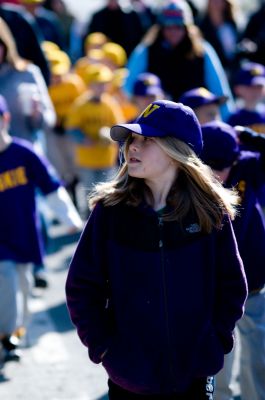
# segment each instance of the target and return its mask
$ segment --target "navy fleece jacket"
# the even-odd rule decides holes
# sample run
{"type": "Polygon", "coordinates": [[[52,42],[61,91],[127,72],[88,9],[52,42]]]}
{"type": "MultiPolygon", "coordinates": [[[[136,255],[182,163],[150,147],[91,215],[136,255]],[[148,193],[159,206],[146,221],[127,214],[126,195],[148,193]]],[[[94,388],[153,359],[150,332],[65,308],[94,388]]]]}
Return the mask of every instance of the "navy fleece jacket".
{"type": "Polygon", "coordinates": [[[72,320],[84,345],[88,347],[91,360],[97,363],[101,362],[100,356],[107,349],[103,359],[103,364],[109,376],[115,383],[132,392],[146,394],[164,394],[184,391],[195,377],[205,377],[216,373],[222,368],[224,353],[230,352],[233,346],[233,330],[236,322],[242,315],[247,290],[245,277],[230,221],[226,217],[222,229],[214,231],[210,234],[202,234],[196,220],[190,216],[181,225],[176,222],[162,222],[161,218],[148,206],[132,207],[122,204],[106,208],[99,202],[92,213],[80,239],[77,249],[71,262],[66,284],[67,303],[72,320]]]}

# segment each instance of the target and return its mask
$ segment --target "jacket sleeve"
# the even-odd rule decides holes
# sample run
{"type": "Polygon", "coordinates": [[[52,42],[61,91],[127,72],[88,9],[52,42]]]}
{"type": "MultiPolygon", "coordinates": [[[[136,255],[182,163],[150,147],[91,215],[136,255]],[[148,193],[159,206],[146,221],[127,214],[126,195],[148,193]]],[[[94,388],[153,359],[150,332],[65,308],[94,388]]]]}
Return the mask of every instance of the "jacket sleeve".
{"type": "Polygon", "coordinates": [[[242,261],[238,251],[237,243],[235,237],[231,222],[228,218],[224,222],[223,228],[217,233],[217,267],[218,265],[216,280],[216,301],[214,319],[214,325],[217,333],[223,345],[225,353],[229,353],[233,347],[233,331],[235,327],[236,321],[242,317],[244,310],[244,305],[248,294],[247,283],[242,261]]]}
{"type": "Polygon", "coordinates": [[[107,318],[108,311],[106,306],[108,297],[107,284],[107,279],[104,262],[105,251],[104,226],[104,206],[98,203],[92,212],[80,238],[77,248],[71,261],[66,282],[66,297],[67,305],[72,322],[76,326],[79,337],[82,342],[89,350],[89,356],[93,362],[98,363],[101,361],[100,355],[108,348],[109,332],[109,328],[107,318]]]}
{"type": "Polygon", "coordinates": [[[133,51],[130,56],[128,61],[127,66],[129,73],[124,85],[123,88],[128,95],[130,96],[133,94],[133,90],[134,84],[139,74],[146,71],[148,66],[148,47],[143,44],[139,44],[133,51]]]}
{"type": "Polygon", "coordinates": [[[215,94],[219,96],[228,96],[228,101],[221,106],[222,120],[226,121],[230,115],[235,109],[235,104],[229,83],[222,65],[218,56],[216,52],[209,42],[205,41],[203,43],[204,50],[205,80],[207,89],[215,94]]]}

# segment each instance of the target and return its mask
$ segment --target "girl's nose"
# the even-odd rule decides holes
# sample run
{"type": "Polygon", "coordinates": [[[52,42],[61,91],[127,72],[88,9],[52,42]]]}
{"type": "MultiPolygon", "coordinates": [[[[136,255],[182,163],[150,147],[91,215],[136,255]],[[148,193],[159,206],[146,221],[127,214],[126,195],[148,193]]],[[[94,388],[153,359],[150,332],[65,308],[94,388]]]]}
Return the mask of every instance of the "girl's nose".
{"type": "Polygon", "coordinates": [[[133,138],[132,141],[129,146],[131,150],[137,151],[135,150],[139,149],[140,143],[140,142],[137,138],[133,138]]]}

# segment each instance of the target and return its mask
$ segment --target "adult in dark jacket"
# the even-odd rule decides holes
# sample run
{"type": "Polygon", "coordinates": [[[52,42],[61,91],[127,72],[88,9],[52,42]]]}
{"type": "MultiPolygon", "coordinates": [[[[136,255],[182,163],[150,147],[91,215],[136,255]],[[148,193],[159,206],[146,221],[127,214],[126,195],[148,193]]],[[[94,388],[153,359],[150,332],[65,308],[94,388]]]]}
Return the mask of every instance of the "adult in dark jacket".
{"type": "Polygon", "coordinates": [[[250,60],[265,65],[265,26],[264,22],[265,18],[265,1],[262,0],[260,5],[258,9],[249,16],[248,22],[244,31],[241,38],[242,39],[241,44],[242,51],[244,56],[250,60]]]}
{"type": "Polygon", "coordinates": [[[235,4],[234,0],[208,0],[205,13],[198,24],[204,37],[214,48],[218,55],[223,66],[229,74],[230,77],[237,67],[238,60],[237,57],[237,45],[239,38],[239,30],[235,4]]]}
{"type": "Polygon", "coordinates": [[[71,263],[66,285],[67,303],[72,320],[84,345],[88,347],[90,359],[96,363],[102,362],[109,375],[109,399],[116,399],[213,399],[213,375],[222,368],[224,353],[230,352],[233,346],[233,331],[236,320],[241,317],[246,293],[246,285],[241,262],[230,221],[234,213],[234,193],[225,189],[214,179],[208,167],[202,164],[197,155],[202,149],[201,131],[199,123],[193,111],[188,106],[161,99],[150,104],[133,124],[115,125],[111,130],[111,136],[114,140],[125,141],[124,153],[125,161],[116,179],[99,187],[91,202],[96,205],[85,228],[71,263]]]}
{"type": "Polygon", "coordinates": [[[204,87],[219,96],[226,95],[229,99],[222,109],[222,118],[225,120],[234,108],[233,100],[228,81],[223,68],[217,55],[212,46],[201,37],[201,33],[194,24],[191,10],[188,5],[184,0],[171,0],[163,6],[158,16],[158,24],[152,27],[141,42],[132,53],[129,58],[127,66],[129,73],[124,86],[127,93],[131,95],[135,80],[140,73],[146,72],[150,72],[158,76],[167,95],[172,101],[178,101],[179,97],[186,91],[198,87],[204,87]]]}
{"type": "Polygon", "coordinates": [[[36,64],[40,69],[47,84],[49,83],[50,77],[50,72],[47,60],[41,47],[42,40],[44,40],[39,29],[31,16],[22,6],[9,4],[0,4],[0,16],[8,25],[15,39],[18,51],[20,56],[36,64]]]}
{"type": "MultiPolygon", "coordinates": [[[[238,217],[233,221],[233,225],[241,256],[243,261],[247,279],[249,292],[244,315],[237,324],[240,338],[240,367],[239,380],[242,400],[264,400],[265,348],[265,335],[264,331],[265,321],[265,219],[258,198],[259,189],[265,184],[265,135],[259,135],[247,128],[241,127],[232,128],[229,124],[215,121],[202,126],[204,148],[201,156],[203,160],[213,168],[216,174],[228,188],[237,187],[241,198],[238,217]],[[240,151],[238,143],[238,137],[243,146],[255,148],[260,151],[256,153],[248,151],[240,151]]],[[[233,397],[231,392],[232,370],[232,361],[230,356],[225,362],[225,367],[223,373],[217,375],[217,400],[233,397]]]]}
{"type": "Polygon", "coordinates": [[[145,31],[140,17],[135,10],[131,8],[125,9],[119,4],[119,0],[107,0],[105,7],[94,13],[88,25],[88,28],[86,32],[85,37],[89,34],[95,32],[102,32],[112,41],[121,45],[125,50],[128,56],[140,41],[145,31]]]}
{"type": "Polygon", "coordinates": [[[30,13],[41,32],[43,37],[45,41],[50,41],[57,44],[61,49],[66,49],[66,43],[64,40],[62,27],[61,22],[57,16],[53,11],[45,9],[42,4],[45,0],[19,0],[25,9],[30,13]]]}

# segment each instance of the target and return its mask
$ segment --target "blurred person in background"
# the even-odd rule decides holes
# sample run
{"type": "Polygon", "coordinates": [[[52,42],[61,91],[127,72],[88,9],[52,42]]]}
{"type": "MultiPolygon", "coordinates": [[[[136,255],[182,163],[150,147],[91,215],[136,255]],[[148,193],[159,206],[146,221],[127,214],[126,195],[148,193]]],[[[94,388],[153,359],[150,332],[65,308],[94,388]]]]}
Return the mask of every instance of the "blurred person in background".
{"type": "Polygon", "coordinates": [[[237,107],[228,120],[228,123],[233,126],[238,125],[246,126],[252,129],[258,133],[265,133],[265,107],[264,103],[265,95],[265,66],[261,64],[247,61],[239,67],[234,76],[233,83],[233,88],[235,95],[236,103],[237,107]]]}
{"type": "MultiPolygon", "coordinates": [[[[48,92],[48,88],[38,67],[30,62],[20,57],[17,52],[16,46],[11,33],[8,27],[4,21],[0,18],[0,92],[5,98],[12,116],[10,123],[10,135],[25,139],[33,143],[34,147],[39,153],[48,155],[47,145],[50,132],[54,126],[56,121],[56,114],[48,92]]],[[[48,224],[47,211],[41,193],[38,194],[37,201],[37,209],[40,215],[42,233],[43,237],[48,239],[48,224]]],[[[34,276],[36,285],[43,287],[47,287],[47,281],[45,277],[45,266],[41,264],[39,265],[34,265],[34,276]]]]}
{"type": "Polygon", "coordinates": [[[68,233],[80,231],[83,224],[67,192],[56,175],[48,160],[35,151],[30,142],[9,135],[9,124],[11,115],[4,97],[0,95],[0,212],[1,225],[0,238],[0,338],[4,351],[4,361],[19,360],[21,354],[17,351],[18,341],[14,333],[19,336],[24,333],[27,327],[29,310],[28,302],[32,287],[32,273],[33,264],[38,265],[43,263],[44,250],[40,228],[39,214],[36,209],[37,189],[41,192],[56,216],[65,227],[68,233]]]}
{"type": "Polygon", "coordinates": [[[72,54],[74,50],[74,43],[71,42],[73,41],[82,39],[80,37],[76,37],[75,33],[76,31],[75,26],[76,28],[77,21],[75,17],[69,10],[66,4],[63,0],[44,0],[42,6],[46,9],[55,13],[60,22],[60,29],[64,39],[64,49],[72,60],[72,54]]]}
{"type": "Polygon", "coordinates": [[[238,66],[237,45],[239,40],[240,30],[239,26],[237,5],[236,0],[208,0],[207,2],[206,9],[202,17],[198,23],[200,29],[204,37],[214,48],[223,66],[228,74],[229,80],[230,77],[238,66]]]}
{"type": "Polygon", "coordinates": [[[43,7],[44,0],[19,0],[21,5],[30,13],[35,20],[37,25],[41,32],[44,40],[53,42],[57,44],[61,49],[66,49],[66,43],[65,38],[63,35],[63,30],[61,26],[61,22],[57,16],[53,11],[48,10],[43,7]]]}
{"type": "Polygon", "coordinates": [[[0,18],[0,92],[5,97],[12,116],[10,131],[12,135],[24,138],[34,143],[44,152],[46,151],[46,134],[48,130],[54,126],[56,119],[55,111],[50,98],[47,87],[39,68],[32,63],[20,57],[17,51],[15,42],[7,24],[0,18]]]}
{"type": "MultiPolygon", "coordinates": [[[[69,114],[74,101],[82,94],[86,91],[86,85],[81,77],[71,70],[71,62],[66,53],[58,49],[50,48],[46,52],[51,68],[51,81],[48,90],[56,112],[56,122],[55,126],[48,137],[48,156],[52,163],[55,167],[64,183],[75,205],[77,205],[76,194],[76,187],[78,180],[74,165],[72,143],[65,129],[65,122],[69,114]]],[[[51,43],[45,43],[50,47],[51,43]]]]}
{"type": "Polygon", "coordinates": [[[5,21],[13,35],[20,56],[30,61],[39,67],[47,85],[49,83],[50,73],[48,63],[42,50],[41,45],[42,41],[44,40],[41,32],[34,18],[26,10],[26,9],[19,4],[9,4],[10,1],[0,0],[0,17],[5,21]]]}
{"type": "Polygon", "coordinates": [[[161,100],[165,98],[165,94],[161,84],[160,78],[154,74],[150,73],[141,73],[137,78],[134,84],[131,100],[137,106],[138,110],[138,114],[142,112],[150,103],[157,100],[161,100]]]}
{"type": "MultiPolygon", "coordinates": [[[[233,126],[242,126],[247,127],[259,134],[265,134],[265,107],[264,103],[265,95],[265,66],[261,64],[247,61],[246,60],[236,72],[233,82],[233,89],[235,94],[236,104],[237,106],[235,111],[231,115],[228,120],[228,123],[233,126]]],[[[259,191],[259,200],[263,208],[265,214],[265,185],[264,185],[259,191]]],[[[246,147],[245,144],[241,145],[242,149],[253,151],[256,151],[251,146],[251,141],[246,147]]]]}
{"type": "Polygon", "coordinates": [[[118,145],[110,139],[108,131],[112,124],[120,120],[124,121],[124,116],[121,108],[119,104],[108,92],[108,84],[113,80],[113,71],[102,63],[88,65],[84,77],[87,87],[87,91],[75,100],[65,121],[65,127],[72,139],[74,146],[74,160],[80,185],[80,194],[79,209],[83,217],[87,219],[88,213],[88,207],[87,196],[90,192],[95,184],[99,182],[108,180],[112,174],[116,171],[118,155],[118,145]]]}
{"type": "Polygon", "coordinates": [[[254,132],[241,126],[233,127],[220,121],[213,121],[201,126],[204,145],[201,155],[202,160],[213,169],[214,173],[226,188],[236,188],[240,196],[240,202],[238,206],[238,215],[232,223],[246,274],[249,292],[243,316],[236,324],[239,335],[236,339],[234,351],[225,356],[224,368],[216,375],[216,400],[232,400],[234,396],[232,383],[235,367],[235,354],[239,354],[239,372],[240,400],[265,400],[265,317],[265,219],[261,209],[258,194],[265,181],[265,135],[258,135],[254,132]],[[241,151],[240,146],[251,146],[256,152],[241,151]]]}
{"type": "Polygon", "coordinates": [[[125,50],[128,56],[139,42],[145,33],[140,17],[136,11],[128,4],[125,9],[120,0],[105,0],[105,4],[103,8],[95,12],[92,16],[85,33],[85,37],[89,34],[95,32],[102,32],[112,41],[121,45],[125,50]]]}
{"type": "Polygon", "coordinates": [[[229,99],[225,96],[217,96],[203,87],[198,87],[200,88],[195,88],[185,92],[182,95],[179,99],[179,103],[180,102],[187,106],[191,107],[195,113],[201,125],[215,120],[222,120],[221,113],[221,109],[222,105],[229,99]]]}
{"type": "Polygon", "coordinates": [[[248,18],[248,21],[244,30],[241,35],[241,39],[242,57],[243,57],[251,61],[265,65],[265,23],[264,25],[265,17],[265,0],[259,0],[259,4],[258,9],[255,9],[248,18]]]}
{"type": "Polygon", "coordinates": [[[129,73],[128,77],[125,83],[125,89],[128,93],[132,93],[132,89],[137,76],[143,72],[151,72],[158,76],[161,80],[166,96],[175,101],[186,91],[195,87],[205,87],[218,96],[225,95],[230,98],[223,108],[223,118],[226,118],[234,108],[234,104],[228,81],[223,68],[217,55],[212,46],[207,42],[203,40],[198,29],[194,24],[192,13],[188,5],[184,0],[165,2],[160,10],[158,17],[159,24],[152,27],[143,40],[133,52],[129,58],[127,66],[129,73]]]}

